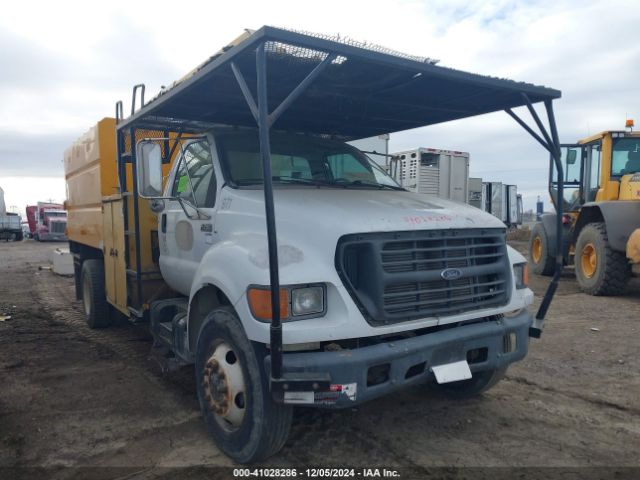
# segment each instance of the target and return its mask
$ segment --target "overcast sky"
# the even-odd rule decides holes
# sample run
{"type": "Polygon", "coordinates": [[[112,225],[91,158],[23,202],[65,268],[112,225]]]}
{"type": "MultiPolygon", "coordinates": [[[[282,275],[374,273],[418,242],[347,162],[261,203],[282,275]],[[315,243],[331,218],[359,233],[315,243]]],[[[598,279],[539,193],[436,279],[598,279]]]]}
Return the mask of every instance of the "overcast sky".
{"type": "MultiPolygon", "coordinates": [[[[76,2],[60,0],[53,2],[4,2],[0,21],[0,186],[5,189],[6,204],[23,210],[26,204],[46,199],[65,200],[62,160],[64,148],[102,117],[113,116],[115,101],[121,99],[129,106],[132,84],[147,83],[147,98],[200,63],[246,29],[268,25],[340,35],[381,44],[403,52],[440,59],[440,65],[553,87],[564,93],[555,106],[561,141],[569,142],[605,129],[623,129],[625,118],[635,118],[640,129],[640,1],[616,1],[391,1],[277,1],[189,2],[138,1],[76,2]]],[[[548,203],[546,191],[548,154],[503,112],[391,135],[391,152],[421,146],[470,151],[472,175],[518,185],[527,209],[532,207],[538,194],[548,203]]]]}

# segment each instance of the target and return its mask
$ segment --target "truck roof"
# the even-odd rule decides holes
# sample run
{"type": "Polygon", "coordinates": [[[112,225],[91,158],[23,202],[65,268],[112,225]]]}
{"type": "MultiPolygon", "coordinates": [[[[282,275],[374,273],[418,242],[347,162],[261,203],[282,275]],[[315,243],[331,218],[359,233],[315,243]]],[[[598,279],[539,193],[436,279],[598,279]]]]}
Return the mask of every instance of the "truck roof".
{"type": "Polygon", "coordinates": [[[247,33],[184,77],[118,125],[119,129],[131,127],[191,132],[201,131],[217,124],[255,127],[255,120],[237,83],[232,65],[249,79],[246,86],[256,98],[256,83],[250,80],[256,75],[255,48],[266,40],[268,86],[270,101],[283,101],[320,62],[332,55],[330,64],[279,118],[273,128],[310,134],[331,135],[347,140],[368,137],[526,105],[526,97],[533,103],[560,98],[560,91],[527,83],[475,74],[440,66],[430,59],[410,56],[374,45],[364,44],[341,38],[302,33],[266,26],[252,33],[247,33]]]}
{"type": "Polygon", "coordinates": [[[617,130],[608,130],[606,131],[602,131],[585,138],[578,140],[577,144],[586,144],[591,142],[602,138],[607,135],[616,133],[620,134],[624,136],[633,137],[640,137],[640,132],[633,132],[617,130]]]}

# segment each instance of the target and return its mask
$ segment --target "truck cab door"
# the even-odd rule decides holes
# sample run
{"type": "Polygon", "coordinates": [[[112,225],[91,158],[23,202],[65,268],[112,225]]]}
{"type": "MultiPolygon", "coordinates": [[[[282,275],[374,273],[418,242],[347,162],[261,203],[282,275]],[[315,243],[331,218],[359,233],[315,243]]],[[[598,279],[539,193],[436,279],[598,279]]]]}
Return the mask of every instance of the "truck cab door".
{"type": "Polygon", "coordinates": [[[217,204],[216,200],[220,186],[218,180],[221,176],[215,165],[209,141],[205,139],[197,139],[184,144],[167,183],[165,196],[176,199],[167,201],[164,209],[160,214],[159,236],[160,254],[160,266],[163,276],[169,285],[179,292],[188,295],[197,269],[205,252],[216,241],[214,227],[217,204]]]}

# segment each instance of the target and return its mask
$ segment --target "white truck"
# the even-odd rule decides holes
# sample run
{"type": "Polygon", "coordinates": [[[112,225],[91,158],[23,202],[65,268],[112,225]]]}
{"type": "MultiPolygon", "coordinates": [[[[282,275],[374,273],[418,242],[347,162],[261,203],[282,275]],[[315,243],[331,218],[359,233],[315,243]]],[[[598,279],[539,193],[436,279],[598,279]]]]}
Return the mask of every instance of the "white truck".
{"type": "Polygon", "coordinates": [[[0,188],[0,239],[3,239],[7,241],[12,240],[19,241],[23,240],[23,232],[21,218],[18,214],[9,212],[7,212],[4,197],[4,192],[2,188],[0,188]]]}
{"type": "MultiPolygon", "coordinates": [[[[529,336],[540,336],[544,309],[534,318],[527,308],[532,302],[525,258],[506,244],[504,223],[473,207],[404,190],[368,157],[344,142],[457,118],[466,98],[473,92],[475,114],[543,101],[548,108],[561,92],[527,84],[469,74],[436,66],[433,62],[382,49],[263,26],[229,46],[157,98],[144,105],[144,88],[135,87],[131,116],[123,119],[121,102],[116,105],[116,119],[103,119],[65,153],[70,248],[75,258],[76,288],[91,327],[108,327],[112,309],[136,319],[149,319],[156,346],[170,366],[195,365],[197,392],[206,426],[220,449],[239,463],[255,462],[279,451],[288,436],[294,406],[334,408],[350,407],[410,385],[430,382],[451,397],[475,396],[496,384],[510,364],[526,356],[529,336]],[[141,92],[141,108],[135,110],[137,92],[141,92]]],[[[553,111],[549,110],[551,132],[555,139],[553,111]]]]}

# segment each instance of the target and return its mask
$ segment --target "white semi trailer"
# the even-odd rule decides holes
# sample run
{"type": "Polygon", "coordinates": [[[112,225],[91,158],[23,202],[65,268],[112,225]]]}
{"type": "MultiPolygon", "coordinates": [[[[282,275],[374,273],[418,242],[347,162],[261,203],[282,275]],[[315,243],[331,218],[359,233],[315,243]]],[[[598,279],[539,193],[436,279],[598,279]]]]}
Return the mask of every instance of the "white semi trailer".
{"type": "Polygon", "coordinates": [[[397,152],[392,154],[389,166],[389,173],[401,186],[411,192],[437,196],[441,198],[468,203],[469,153],[433,148],[419,148],[411,150],[397,152]]]}
{"type": "Polygon", "coordinates": [[[521,195],[517,193],[517,186],[505,184],[501,182],[483,182],[481,197],[480,208],[496,217],[510,227],[514,227],[522,224],[523,208],[521,195]]]}

